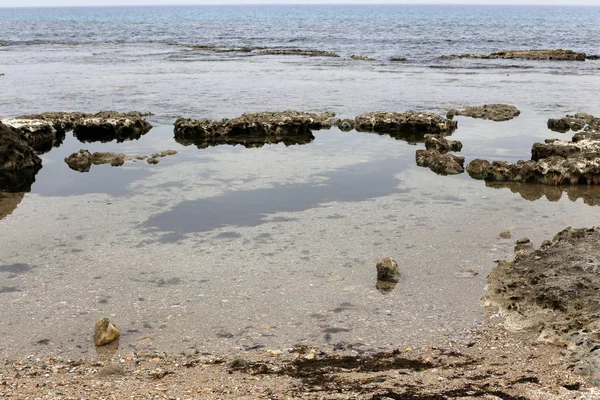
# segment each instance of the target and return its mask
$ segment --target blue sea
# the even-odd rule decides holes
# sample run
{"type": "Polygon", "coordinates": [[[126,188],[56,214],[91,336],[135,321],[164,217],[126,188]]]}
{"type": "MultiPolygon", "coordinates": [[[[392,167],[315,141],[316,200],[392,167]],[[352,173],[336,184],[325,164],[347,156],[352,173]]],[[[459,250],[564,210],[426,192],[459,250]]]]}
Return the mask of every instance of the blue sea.
{"type": "Polygon", "coordinates": [[[464,174],[444,177],[415,165],[415,151],[424,145],[361,132],[318,131],[312,143],[300,145],[269,144],[261,148],[184,146],[173,139],[173,123],[177,117],[222,119],[250,112],[293,109],[314,112],[333,111],[342,119],[373,111],[428,110],[444,115],[447,109],[489,103],[507,103],[517,106],[522,114],[512,121],[496,122],[459,117],[454,139],[461,140],[466,163],[475,158],[514,161],[530,158],[531,144],[550,138],[571,138],[547,129],[546,120],[581,111],[600,116],[600,61],[442,60],[441,55],[520,49],[567,49],[600,55],[600,7],[322,5],[234,6],[31,8],[0,8],[0,114],[0,118],[51,111],[148,111],[154,128],[139,140],[120,143],[81,143],[69,133],[61,146],[41,155],[43,164],[29,193],[0,195],[0,357],[43,353],[92,356],[91,332],[95,319],[108,314],[122,330],[122,351],[175,351],[237,352],[253,349],[283,349],[298,343],[359,350],[390,349],[466,337],[486,320],[479,302],[495,260],[513,256],[513,241],[497,238],[500,231],[511,230],[514,239],[527,236],[537,245],[566,227],[597,224],[600,193],[597,187],[560,188],[531,185],[487,185],[464,174]],[[63,160],[80,149],[144,155],[171,149],[179,152],[156,165],[130,162],[119,168],[99,164],[86,174],[70,170],[63,160]],[[390,255],[399,262],[403,275],[395,290],[384,295],[376,290],[375,262],[390,255]],[[316,49],[339,53],[339,58],[259,54],[261,49],[316,49]],[[192,46],[251,47],[251,52],[216,52],[192,46]],[[373,57],[374,62],[351,59],[355,54],[373,57]],[[405,62],[391,62],[390,57],[405,57],[405,62]]]}

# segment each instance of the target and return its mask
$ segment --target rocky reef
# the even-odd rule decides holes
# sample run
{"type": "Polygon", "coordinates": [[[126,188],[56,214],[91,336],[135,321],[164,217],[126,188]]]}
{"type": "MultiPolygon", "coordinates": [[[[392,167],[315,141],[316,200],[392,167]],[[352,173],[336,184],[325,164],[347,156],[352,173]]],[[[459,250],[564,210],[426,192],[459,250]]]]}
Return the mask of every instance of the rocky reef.
{"type": "Polygon", "coordinates": [[[437,134],[450,135],[457,127],[457,122],[443,117],[437,114],[430,112],[407,111],[402,113],[378,111],[361,115],[355,118],[354,125],[354,129],[361,132],[371,132],[381,134],[387,134],[397,139],[406,140],[410,142],[423,142],[425,134],[437,134]]]}
{"type": "Polygon", "coordinates": [[[74,112],[51,112],[33,115],[25,115],[14,118],[1,120],[4,124],[14,129],[31,146],[38,152],[45,152],[61,144],[66,132],[73,131],[75,136],[82,142],[106,142],[114,140],[121,142],[127,140],[138,139],[153,127],[143,118],[150,114],[137,112],[121,113],[114,111],[105,111],[93,114],[74,112]]]}
{"type": "Polygon", "coordinates": [[[314,138],[312,130],[330,129],[334,124],[334,113],[327,112],[319,114],[290,110],[281,112],[267,112],[244,114],[240,117],[218,121],[205,119],[204,120],[178,119],[175,123],[174,133],[176,141],[185,145],[194,144],[201,148],[223,144],[239,144],[249,147],[260,147],[268,143],[302,144],[311,142],[314,138]]]}
{"type": "Polygon", "coordinates": [[[549,119],[547,125],[549,129],[556,132],[565,133],[571,130],[574,131],[579,131],[583,129],[587,126],[592,126],[591,130],[592,129],[600,130],[600,118],[597,118],[592,115],[585,113],[576,113],[576,114],[557,119],[549,119]]]}
{"type": "Polygon", "coordinates": [[[596,185],[600,184],[600,130],[596,124],[586,125],[583,131],[575,134],[571,141],[566,141],[554,139],[549,139],[542,143],[535,143],[532,148],[532,155],[531,160],[512,163],[501,161],[490,162],[486,160],[477,159],[472,161],[467,167],[467,171],[472,178],[500,182],[513,182],[538,183],[555,186],[560,185],[591,184],[596,185]]]}
{"type": "Polygon", "coordinates": [[[419,167],[428,167],[434,172],[440,175],[452,175],[459,174],[464,172],[464,164],[465,158],[461,156],[457,156],[452,154],[447,154],[451,151],[456,152],[463,150],[461,141],[449,140],[441,134],[428,134],[424,136],[426,150],[417,150],[416,155],[416,162],[419,167]]]}
{"type": "Polygon", "coordinates": [[[298,56],[321,57],[340,57],[339,54],[332,52],[319,50],[309,49],[264,49],[259,52],[259,54],[264,55],[287,55],[298,56]]]}
{"type": "Polygon", "coordinates": [[[140,161],[145,160],[150,164],[158,164],[160,158],[177,154],[177,151],[171,150],[164,151],[160,153],[156,153],[149,156],[126,156],[128,155],[109,152],[97,152],[91,153],[87,150],[82,149],[65,158],[65,161],[70,168],[80,172],[89,172],[92,165],[110,164],[112,166],[122,166],[127,161],[140,161]]]}
{"type": "Polygon", "coordinates": [[[41,159],[29,145],[16,131],[1,123],[0,124],[0,191],[17,192],[26,192],[30,190],[32,184],[35,180],[35,176],[41,167],[42,163],[41,159]]]}
{"type": "Polygon", "coordinates": [[[251,47],[228,47],[224,46],[202,45],[193,45],[188,47],[192,50],[220,53],[231,53],[236,52],[249,53],[255,49],[251,47]]]}
{"type": "Polygon", "coordinates": [[[521,247],[513,261],[501,261],[489,275],[487,292],[484,298],[488,305],[498,308],[505,318],[505,327],[517,330],[528,330],[537,335],[539,342],[550,343],[567,349],[574,354],[572,368],[600,384],[600,371],[597,367],[600,360],[600,302],[598,298],[598,289],[600,285],[600,228],[586,229],[567,228],[555,236],[552,241],[546,241],[536,250],[531,246],[521,247]]]}
{"type": "Polygon", "coordinates": [[[555,49],[543,49],[539,50],[511,50],[496,52],[487,55],[481,54],[471,54],[445,55],[441,56],[442,59],[514,59],[537,60],[568,61],[585,61],[588,57],[585,53],[575,52],[571,50],[555,49]]]}
{"type": "Polygon", "coordinates": [[[368,56],[360,55],[351,55],[351,57],[350,58],[354,60],[367,61],[375,61],[376,59],[372,57],[368,56]]]}
{"type": "Polygon", "coordinates": [[[487,104],[480,106],[468,106],[461,109],[452,109],[447,112],[447,118],[451,119],[457,115],[466,116],[474,118],[485,119],[495,121],[503,121],[510,120],[520,115],[520,111],[515,106],[506,104],[487,104]]]}

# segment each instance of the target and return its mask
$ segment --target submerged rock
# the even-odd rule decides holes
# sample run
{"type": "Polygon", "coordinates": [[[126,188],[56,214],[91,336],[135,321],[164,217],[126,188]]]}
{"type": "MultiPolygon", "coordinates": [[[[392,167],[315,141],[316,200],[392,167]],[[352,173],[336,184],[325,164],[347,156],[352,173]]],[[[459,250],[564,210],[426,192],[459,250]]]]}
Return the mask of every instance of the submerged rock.
{"type": "Polygon", "coordinates": [[[443,154],[449,152],[460,152],[463,146],[460,141],[452,140],[447,140],[443,135],[439,134],[424,134],[426,150],[435,150],[443,154]]]}
{"type": "Polygon", "coordinates": [[[515,106],[506,104],[487,104],[480,106],[470,106],[460,109],[452,109],[447,112],[447,117],[451,119],[456,115],[468,116],[473,118],[486,119],[494,121],[504,121],[512,119],[520,115],[520,111],[515,106]]]}
{"type": "Polygon", "coordinates": [[[390,257],[386,257],[377,262],[376,266],[377,272],[377,280],[382,281],[396,283],[398,282],[401,274],[400,269],[396,261],[390,257]]]}
{"type": "Polygon", "coordinates": [[[409,61],[406,58],[402,57],[394,57],[390,58],[390,61],[393,62],[404,62],[409,61]]]}
{"type": "Polygon", "coordinates": [[[457,127],[457,122],[440,116],[434,113],[428,112],[424,112],[408,111],[403,113],[378,111],[365,114],[356,117],[355,122],[355,127],[356,131],[382,133],[389,134],[394,137],[401,138],[404,136],[414,137],[417,141],[422,141],[425,134],[443,134],[450,135],[457,127]]]}
{"type": "Polygon", "coordinates": [[[417,150],[416,155],[416,162],[419,167],[428,167],[434,172],[440,175],[452,175],[459,174],[464,172],[464,165],[465,157],[442,153],[436,150],[417,150]]]}
{"type": "Polygon", "coordinates": [[[376,61],[376,59],[368,56],[360,55],[353,55],[349,58],[356,60],[367,61],[376,61]]]}
{"type": "Polygon", "coordinates": [[[233,119],[225,119],[221,121],[205,120],[179,119],[175,122],[174,134],[177,141],[185,145],[194,143],[199,147],[205,147],[222,144],[240,144],[250,147],[259,147],[267,143],[277,143],[281,142],[293,144],[302,143],[307,143],[313,140],[312,130],[330,129],[334,123],[334,113],[327,112],[318,114],[290,110],[282,112],[268,112],[245,114],[233,119]]]}
{"type": "Polygon", "coordinates": [[[18,206],[21,202],[24,196],[24,193],[13,193],[0,191],[0,221],[12,213],[18,206]]]}
{"type": "Polygon", "coordinates": [[[94,342],[96,346],[102,346],[106,345],[115,341],[119,338],[120,334],[119,329],[107,318],[100,318],[96,323],[94,333],[94,342]]]}
{"type": "Polygon", "coordinates": [[[488,55],[478,54],[445,55],[441,56],[442,59],[515,59],[538,60],[569,61],[585,61],[588,56],[584,53],[575,52],[570,50],[557,49],[551,50],[544,49],[542,50],[512,50],[495,52],[488,55]]]}
{"type": "Polygon", "coordinates": [[[112,166],[122,166],[127,161],[135,161],[146,160],[150,164],[158,164],[159,162],[158,158],[177,154],[177,152],[173,150],[169,150],[159,153],[153,154],[149,156],[126,156],[128,155],[109,152],[99,152],[91,153],[87,150],[81,150],[65,158],[65,161],[71,169],[81,172],[89,172],[92,165],[110,164],[112,166]]]}
{"type": "Polygon", "coordinates": [[[0,124],[0,191],[21,192],[29,192],[31,185],[35,180],[35,176],[42,166],[42,161],[32,148],[21,138],[19,134],[12,129],[1,123],[0,124]]]}
{"type": "Polygon", "coordinates": [[[397,282],[393,282],[382,280],[377,280],[376,286],[376,290],[383,294],[387,294],[393,291],[397,285],[397,282]]]}
{"type": "Polygon", "coordinates": [[[266,55],[295,55],[299,56],[320,57],[340,57],[339,54],[332,52],[319,50],[305,49],[264,49],[259,52],[259,54],[266,55]]]}
{"type": "Polygon", "coordinates": [[[355,121],[352,119],[344,119],[342,120],[337,120],[335,125],[342,131],[344,132],[348,132],[354,129],[355,121]]]}

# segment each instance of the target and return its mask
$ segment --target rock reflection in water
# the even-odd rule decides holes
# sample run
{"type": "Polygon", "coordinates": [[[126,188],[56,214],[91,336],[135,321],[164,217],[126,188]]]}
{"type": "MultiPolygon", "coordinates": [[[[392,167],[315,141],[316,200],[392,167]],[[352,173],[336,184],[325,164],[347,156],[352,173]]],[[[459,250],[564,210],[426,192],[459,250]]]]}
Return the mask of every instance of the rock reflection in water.
{"type": "Polygon", "coordinates": [[[18,193],[0,192],[0,221],[12,213],[18,206],[21,202],[23,198],[25,193],[18,193]]]}
{"type": "Polygon", "coordinates": [[[568,199],[574,202],[581,199],[588,205],[593,206],[600,205],[600,186],[579,185],[565,186],[551,186],[539,184],[532,184],[512,182],[486,182],[486,186],[497,189],[508,188],[511,192],[520,194],[523,199],[531,201],[539,200],[543,197],[552,202],[558,202],[562,197],[563,193],[566,193],[568,199]]]}
{"type": "Polygon", "coordinates": [[[315,138],[312,132],[308,131],[305,135],[279,135],[262,137],[256,136],[231,136],[209,137],[198,137],[193,139],[189,138],[175,138],[175,141],[185,146],[195,145],[199,149],[203,149],[211,147],[215,147],[221,145],[240,145],[247,148],[260,148],[268,144],[275,144],[282,143],[286,146],[297,145],[302,145],[311,143],[315,138]]]}
{"type": "Polygon", "coordinates": [[[376,288],[379,292],[383,294],[387,294],[394,290],[397,285],[397,282],[388,281],[382,280],[378,280],[376,284],[376,288]]]}

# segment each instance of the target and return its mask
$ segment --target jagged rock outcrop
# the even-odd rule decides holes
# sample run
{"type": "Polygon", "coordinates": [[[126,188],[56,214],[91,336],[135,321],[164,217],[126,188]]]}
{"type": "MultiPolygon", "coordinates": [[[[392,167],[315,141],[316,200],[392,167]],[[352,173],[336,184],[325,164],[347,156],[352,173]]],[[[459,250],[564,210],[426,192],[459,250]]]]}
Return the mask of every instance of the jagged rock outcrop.
{"type": "Polygon", "coordinates": [[[446,153],[441,153],[436,150],[417,150],[416,155],[416,162],[419,167],[428,167],[434,172],[440,175],[452,175],[459,174],[464,172],[464,163],[465,159],[464,157],[446,153]]]}
{"type": "Polygon", "coordinates": [[[185,145],[195,144],[200,148],[222,144],[239,144],[249,147],[259,147],[267,143],[277,143],[282,142],[288,144],[310,143],[314,138],[311,130],[330,129],[334,124],[334,113],[327,112],[319,114],[290,110],[282,112],[266,112],[245,114],[233,119],[225,119],[220,121],[206,120],[178,119],[175,123],[174,133],[176,141],[185,145]]]}
{"type": "Polygon", "coordinates": [[[522,248],[528,243],[518,243],[517,255],[513,261],[501,261],[488,276],[488,287],[484,299],[488,305],[498,309],[505,318],[504,325],[510,329],[531,331],[540,342],[549,343],[563,347],[573,354],[576,362],[570,368],[581,368],[581,372],[593,375],[589,377],[600,378],[600,370],[591,371],[583,368],[590,363],[598,363],[600,359],[600,301],[597,296],[600,285],[600,228],[584,229],[567,228],[555,236],[552,241],[545,241],[539,249],[534,250],[532,246],[522,248]]]}
{"type": "Polygon", "coordinates": [[[299,56],[320,57],[340,57],[339,54],[332,52],[319,50],[307,49],[264,49],[259,52],[259,54],[264,55],[295,55],[299,56]]]}
{"type": "Polygon", "coordinates": [[[447,118],[451,119],[457,115],[466,116],[474,118],[485,119],[495,121],[503,121],[510,120],[520,115],[520,111],[515,106],[506,104],[487,104],[480,106],[468,106],[461,109],[452,109],[448,111],[447,118]]]}
{"type": "Polygon", "coordinates": [[[31,185],[35,180],[35,176],[42,166],[42,161],[32,148],[14,130],[1,123],[0,124],[0,191],[21,192],[27,192],[31,189],[31,185]]]}
{"type": "Polygon", "coordinates": [[[450,135],[457,127],[457,122],[430,112],[407,111],[402,113],[377,111],[361,115],[356,117],[354,127],[357,131],[378,133],[383,134],[388,134],[393,137],[401,139],[409,138],[409,141],[424,141],[424,134],[441,134],[450,135]]]}
{"type": "Polygon", "coordinates": [[[569,61],[585,61],[588,56],[584,53],[576,52],[570,50],[556,49],[543,49],[541,50],[512,50],[496,52],[487,55],[479,54],[444,55],[439,58],[446,59],[515,59],[538,60],[569,61]]]}
{"type": "Polygon", "coordinates": [[[92,165],[110,164],[112,166],[122,166],[127,161],[140,161],[145,160],[150,164],[159,164],[159,158],[177,154],[177,151],[171,150],[164,151],[160,153],[156,153],[149,156],[126,156],[128,155],[109,152],[97,152],[91,153],[87,150],[81,150],[65,158],[65,161],[71,169],[81,172],[89,172],[92,165]]]}
{"type": "Polygon", "coordinates": [[[592,125],[596,129],[600,129],[600,118],[597,118],[592,115],[585,113],[575,113],[577,114],[567,116],[559,119],[549,119],[547,125],[549,129],[556,132],[565,133],[571,130],[574,131],[579,131],[583,129],[587,126],[592,125]]]}

